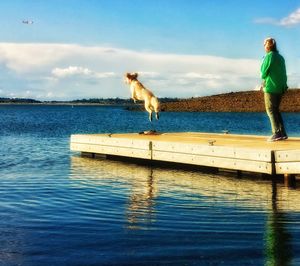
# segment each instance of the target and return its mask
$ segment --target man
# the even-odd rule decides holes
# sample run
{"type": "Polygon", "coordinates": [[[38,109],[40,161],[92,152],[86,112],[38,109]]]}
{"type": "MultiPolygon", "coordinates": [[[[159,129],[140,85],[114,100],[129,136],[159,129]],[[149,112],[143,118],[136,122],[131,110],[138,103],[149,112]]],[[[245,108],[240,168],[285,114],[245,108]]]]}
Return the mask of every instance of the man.
{"type": "Polygon", "coordinates": [[[261,77],[263,81],[263,86],[264,96],[266,111],[270,120],[271,125],[272,129],[272,135],[267,141],[273,141],[286,140],[288,137],[286,133],[282,117],[279,108],[283,94],[287,91],[287,77],[286,72],[285,61],[283,57],[278,52],[275,39],[271,38],[267,38],[264,42],[264,46],[266,53],[263,62],[261,66],[261,77]]]}

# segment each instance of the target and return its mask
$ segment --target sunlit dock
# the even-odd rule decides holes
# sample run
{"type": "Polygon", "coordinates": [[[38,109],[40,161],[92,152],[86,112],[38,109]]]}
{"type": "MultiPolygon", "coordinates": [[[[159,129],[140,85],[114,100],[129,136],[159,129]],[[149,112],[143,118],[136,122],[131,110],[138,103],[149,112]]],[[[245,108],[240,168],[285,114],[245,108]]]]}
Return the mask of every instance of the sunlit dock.
{"type": "Polygon", "coordinates": [[[275,142],[266,142],[266,136],[223,134],[184,132],[180,133],[144,134],[135,133],[117,134],[80,134],[72,135],[70,145],[72,151],[76,151],[93,156],[102,155],[141,159],[153,162],[164,162],[189,165],[209,167],[265,174],[272,175],[282,174],[289,177],[300,174],[300,138],[289,138],[288,140],[275,142]]]}

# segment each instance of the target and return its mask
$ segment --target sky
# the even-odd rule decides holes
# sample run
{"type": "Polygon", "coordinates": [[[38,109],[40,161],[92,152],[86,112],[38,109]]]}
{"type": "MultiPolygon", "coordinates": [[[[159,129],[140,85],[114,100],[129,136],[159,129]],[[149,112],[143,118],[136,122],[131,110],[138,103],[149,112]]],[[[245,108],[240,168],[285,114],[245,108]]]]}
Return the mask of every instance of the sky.
{"type": "Polygon", "coordinates": [[[260,65],[264,56],[263,41],[266,37],[272,37],[276,39],[279,51],[285,57],[288,76],[288,84],[290,88],[300,88],[300,1],[258,0],[247,1],[237,0],[54,0],[1,0],[0,5],[1,14],[0,61],[0,97],[19,98],[31,98],[41,100],[70,100],[86,98],[130,98],[129,89],[123,79],[125,72],[138,72],[140,81],[159,97],[178,97],[182,98],[204,96],[230,92],[253,90],[260,85],[260,65]]]}

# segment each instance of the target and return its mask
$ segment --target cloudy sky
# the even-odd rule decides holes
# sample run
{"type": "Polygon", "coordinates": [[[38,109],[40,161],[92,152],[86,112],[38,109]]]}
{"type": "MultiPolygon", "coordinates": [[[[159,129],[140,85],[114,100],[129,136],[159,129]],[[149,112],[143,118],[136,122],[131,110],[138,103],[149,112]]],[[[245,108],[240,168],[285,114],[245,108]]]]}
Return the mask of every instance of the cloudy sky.
{"type": "Polygon", "coordinates": [[[139,72],[141,81],[159,97],[194,97],[234,91],[253,90],[260,84],[259,70],[264,51],[262,46],[264,38],[271,36],[277,40],[279,50],[286,60],[289,87],[300,87],[300,1],[290,0],[286,1],[262,0],[244,1],[236,0],[61,0],[1,0],[0,5],[1,14],[0,63],[0,97],[23,97],[44,100],[66,100],[97,97],[101,98],[114,97],[129,98],[129,90],[123,81],[124,72],[139,72]]]}

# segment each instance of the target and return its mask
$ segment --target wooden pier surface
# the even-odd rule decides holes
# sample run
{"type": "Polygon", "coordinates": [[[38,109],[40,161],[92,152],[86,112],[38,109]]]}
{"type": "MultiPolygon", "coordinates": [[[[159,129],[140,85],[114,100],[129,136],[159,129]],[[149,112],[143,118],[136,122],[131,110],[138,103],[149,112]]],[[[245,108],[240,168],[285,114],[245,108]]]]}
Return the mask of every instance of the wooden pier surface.
{"type": "Polygon", "coordinates": [[[187,164],[228,169],[270,174],[300,174],[300,138],[289,138],[288,140],[273,142],[266,142],[267,136],[245,135],[222,134],[187,132],[180,133],[146,134],[131,133],[121,134],[79,134],[71,136],[71,150],[84,153],[109,155],[136,158],[154,161],[158,161],[187,164]]]}

